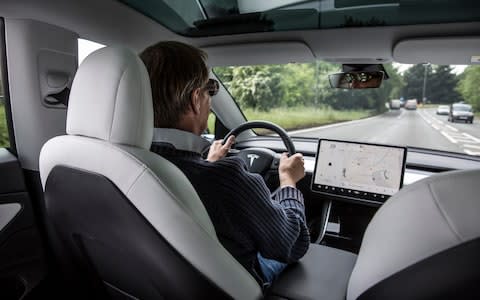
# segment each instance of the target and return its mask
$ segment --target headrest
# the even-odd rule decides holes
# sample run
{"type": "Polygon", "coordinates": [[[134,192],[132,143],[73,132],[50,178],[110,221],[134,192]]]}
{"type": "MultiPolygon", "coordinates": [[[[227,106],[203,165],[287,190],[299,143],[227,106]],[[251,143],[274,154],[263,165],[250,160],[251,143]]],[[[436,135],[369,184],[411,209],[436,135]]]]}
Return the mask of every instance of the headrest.
{"type": "Polygon", "coordinates": [[[150,81],[147,71],[143,63],[135,53],[125,48],[105,47],[90,54],[80,66],[73,81],[68,107],[66,132],[70,135],[78,135],[96,138],[118,144],[122,144],[149,149],[152,141],[153,133],[153,108],[150,81]]]}

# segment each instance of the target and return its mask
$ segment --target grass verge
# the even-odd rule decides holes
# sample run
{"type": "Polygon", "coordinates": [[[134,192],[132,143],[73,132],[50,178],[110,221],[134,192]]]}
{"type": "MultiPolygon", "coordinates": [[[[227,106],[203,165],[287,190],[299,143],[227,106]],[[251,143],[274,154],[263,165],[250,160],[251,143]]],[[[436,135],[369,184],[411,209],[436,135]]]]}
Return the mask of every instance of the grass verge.
{"type": "Polygon", "coordinates": [[[3,103],[0,103],[0,148],[5,148],[10,146],[8,132],[8,130],[6,122],[5,108],[3,103]]]}
{"type": "MultiPolygon", "coordinates": [[[[321,109],[309,107],[295,107],[291,108],[276,108],[267,112],[250,109],[242,110],[248,120],[264,120],[272,122],[280,126],[288,131],[325,125],[340,122],[361,119],[374,115],[374,111],[364,110],[335,110],[328,108],[321,109]]],[[[209,123],[208,127],[211,133],[213,132],[214,124],[214,117],[209,117],[209,123]]],[[[263,134],[263,131],[258,131],[258,133],[263,134]]]]}

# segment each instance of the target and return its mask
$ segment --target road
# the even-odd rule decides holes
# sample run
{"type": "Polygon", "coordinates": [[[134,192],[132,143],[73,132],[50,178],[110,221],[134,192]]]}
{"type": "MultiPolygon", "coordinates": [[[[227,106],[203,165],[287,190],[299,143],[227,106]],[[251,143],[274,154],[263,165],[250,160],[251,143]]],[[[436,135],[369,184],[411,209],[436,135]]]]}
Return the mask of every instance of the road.
{"type": "Polygon", "coordinates": [[[309,129],[294,131],[290,132],[290,135],[296,136],[322,138],[346,140],[375,143],[417,147],[464,153],[472,155],[480,155],[480,125],[479,120],[475,120],[474,124],[456,123],[447,122],[447,116],[441,115],[436,115],[434,108],[413,110],[407,110],[403,109],[389,111],[381,115],[366,119],[323,126],[309,129]]]}

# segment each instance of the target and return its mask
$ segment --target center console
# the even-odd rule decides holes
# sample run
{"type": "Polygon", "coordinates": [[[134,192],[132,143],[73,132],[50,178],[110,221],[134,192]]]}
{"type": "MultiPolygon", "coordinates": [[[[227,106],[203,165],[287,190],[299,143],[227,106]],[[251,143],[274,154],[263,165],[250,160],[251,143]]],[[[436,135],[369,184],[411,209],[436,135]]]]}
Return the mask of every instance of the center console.
{"type": "Polygon", "coordinates": [[[288,266],[281,274],[267,293],[267,299],[319,299],[342,300],[346,299],[346,293],[349,279],[356,261],[356,255],[346,251],[324,246],[312,244],[307,253],[299,262],[288,266]]]}

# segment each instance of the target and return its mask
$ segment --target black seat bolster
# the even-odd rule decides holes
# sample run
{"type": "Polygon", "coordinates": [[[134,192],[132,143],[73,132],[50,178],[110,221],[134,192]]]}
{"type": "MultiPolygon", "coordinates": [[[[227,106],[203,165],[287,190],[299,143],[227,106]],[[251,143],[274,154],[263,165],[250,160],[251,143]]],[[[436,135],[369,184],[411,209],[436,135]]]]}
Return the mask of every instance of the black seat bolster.
{"type": "Polygon", "coordinates": [[[268,299],[293,299],[297,300],[304,299],[319,299],[344,300],[346,296],[347,285],[357,257],[355,254],[334,248],[312,244],[306,254],[298,263],[288,266],[278,279],[274,283],[268,293],[268,299]]]}
{"type": "Polygon", "coordinates": [[[381,299],[399,300],[402,299],[417,300],[432,299],[438,300],[459,299],[480,299],[480,291],[479,287],[480,277],[480,238],[476,238],[440,252],[417,262],[375,284],[360,295],[358,300],[381,299]]]}

